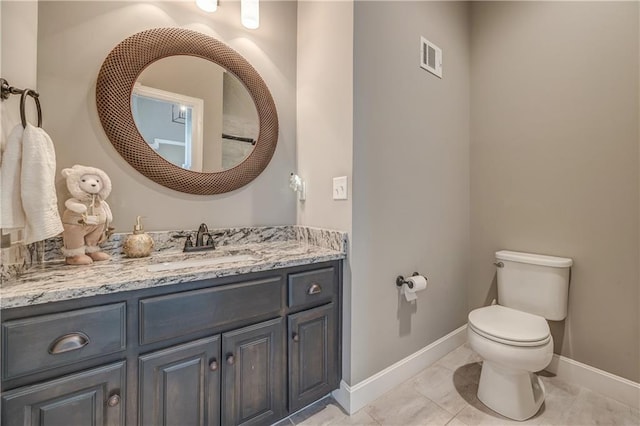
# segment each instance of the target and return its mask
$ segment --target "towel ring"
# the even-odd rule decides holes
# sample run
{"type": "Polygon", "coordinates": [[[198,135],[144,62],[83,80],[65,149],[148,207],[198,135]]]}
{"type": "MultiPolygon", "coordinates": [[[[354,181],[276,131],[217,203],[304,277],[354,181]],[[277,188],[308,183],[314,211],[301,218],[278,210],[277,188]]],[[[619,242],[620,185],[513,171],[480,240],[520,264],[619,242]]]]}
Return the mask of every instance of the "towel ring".
{"type": "Polygon", "coordinates": [[[37,110],[38,119],[38,123],[37,127],[41,127],[42,123],[42,113],[41,106],[39,100],[39,94],[35,91],[30,89],[26,89],[21,93],[20,106],[20,113],[21,121],[23,128],[26,128],[27,124],[25,107],[26,105],[26,100],[27,96],[31,96],[34,100],[36,104],[37,110]]]}

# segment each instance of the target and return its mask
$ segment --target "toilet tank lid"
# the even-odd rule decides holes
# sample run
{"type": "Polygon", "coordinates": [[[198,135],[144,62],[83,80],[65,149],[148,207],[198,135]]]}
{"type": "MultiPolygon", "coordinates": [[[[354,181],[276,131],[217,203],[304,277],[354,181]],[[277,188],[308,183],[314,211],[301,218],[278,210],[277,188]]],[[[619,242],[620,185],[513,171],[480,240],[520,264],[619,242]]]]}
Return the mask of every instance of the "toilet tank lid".
{"type": "Polygon", "coordinates": [[[572,266],[573,262],[572,258],[567,258],[545,255],[511,251],[506,250],[502,250],[495,253],[496,260],[510,261],[529,264],[560,268],[564,268],[572,266]]]}

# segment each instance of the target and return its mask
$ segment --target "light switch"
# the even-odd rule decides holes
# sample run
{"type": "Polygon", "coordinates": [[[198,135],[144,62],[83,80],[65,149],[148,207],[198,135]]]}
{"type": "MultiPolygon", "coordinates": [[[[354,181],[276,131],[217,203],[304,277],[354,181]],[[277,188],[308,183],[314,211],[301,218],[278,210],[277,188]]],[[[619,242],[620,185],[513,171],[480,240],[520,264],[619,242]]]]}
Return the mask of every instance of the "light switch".
{"type": "Polygon", "coordinates": [[[345,200],[348,198],[347,181],[347,176],[343,176],[341,177],[337,177],[333,178],[333,200],[345,200]]]}

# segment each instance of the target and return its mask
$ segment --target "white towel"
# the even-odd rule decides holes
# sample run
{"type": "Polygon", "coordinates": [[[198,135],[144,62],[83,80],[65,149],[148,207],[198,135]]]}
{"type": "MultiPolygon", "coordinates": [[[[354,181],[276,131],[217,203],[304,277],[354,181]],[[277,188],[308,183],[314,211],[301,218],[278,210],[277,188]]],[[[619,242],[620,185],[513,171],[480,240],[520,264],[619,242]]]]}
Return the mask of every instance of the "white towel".
{"type": "Polygon", "coordinates": [[[42,128],[28,124],[23,134],[22,164],[21,185],[22,202],[26,217],[25,242],[27,244],[53,237],[63,232],[63,228],[58,209],[55,184],[56,168],[55,152],[52,140],[42,128]]]}
{"type": "Polygon", "coordinates": [[[3,226],[5,228],[4,211],[9,209],[11,216],[7,217],[7,224],[6,228],[15,227],[20,224],[19,210],[23,211],[23,225],[25,229],[24,243],[28,244],[56,236],[62,232],[63,228],[58,210],[55,183],[56,166],[55,153],[52,140],[43,129],[27,124],[18,143],[21,147],[21,160],[15,166],[15,142],[12,138],[13,134],[20,132],[15,129],[7,140],[7,149],[3,152],[2,161],[2,196],[3,226]],[[10,197],[9,205],[5,205],[5,187],[10,197]],[[8,179],[5,179],[5,167],[7,170],[8,179]],[[14,169],[18,169],[17,176],[14,169]],[[19,192],[19,197],[14,193],[19,192]]]}
{"type": "Polygon", "coordinates": [[[19,124],[13,128],[1,149],[2,153],[0,167],[0,228],[5,229],[21,229],[25,227],[25,217],[21,200],[21,188],[20,184],[21,178],[22,144],[23,127],[19,124]]]}

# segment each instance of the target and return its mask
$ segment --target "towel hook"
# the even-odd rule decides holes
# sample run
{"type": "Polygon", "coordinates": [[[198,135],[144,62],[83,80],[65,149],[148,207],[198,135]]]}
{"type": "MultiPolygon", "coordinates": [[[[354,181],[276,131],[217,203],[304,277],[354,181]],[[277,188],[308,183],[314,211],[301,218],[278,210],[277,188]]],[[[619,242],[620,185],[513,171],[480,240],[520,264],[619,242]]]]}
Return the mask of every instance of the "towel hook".
{"type": "Polygon", "coordinates": [[[20,106],[20,113],[21,121],[23,128],[26,128],[27,124],[25,108],[26,104],[26,100],[27,96],[31,96],[34,100],[36,104],[37,109],[38,121],[37,127],[41,127],[42,123],[42,114],[41,107],[39,99],[39,94],[35,91],[30,89],[26,89],[21,93],[20,106]]]}

